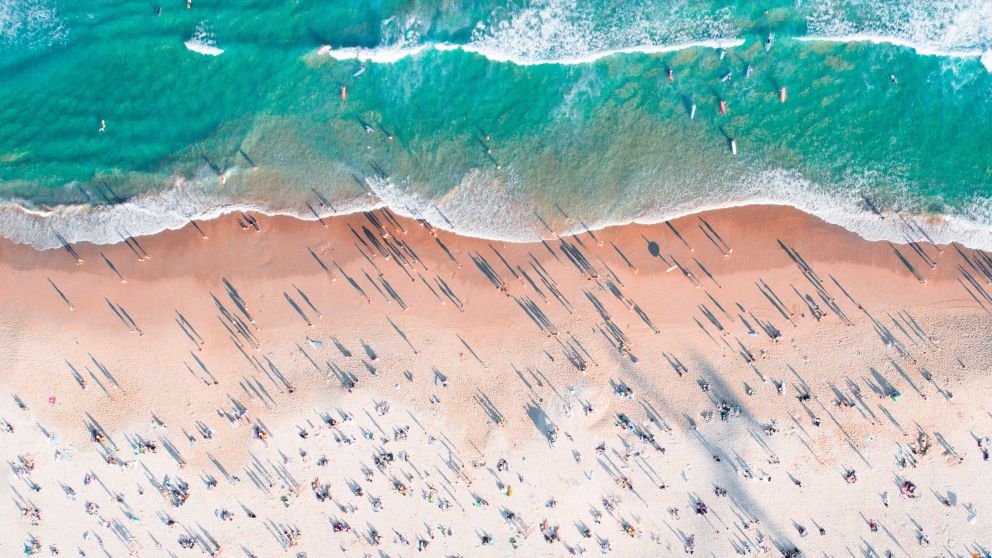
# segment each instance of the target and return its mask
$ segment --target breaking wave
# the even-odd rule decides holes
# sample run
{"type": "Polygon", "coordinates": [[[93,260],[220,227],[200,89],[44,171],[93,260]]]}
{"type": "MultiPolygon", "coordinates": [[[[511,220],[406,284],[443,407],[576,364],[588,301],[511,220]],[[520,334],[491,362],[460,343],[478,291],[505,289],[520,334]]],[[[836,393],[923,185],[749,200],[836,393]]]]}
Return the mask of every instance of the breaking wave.
{"type": "Polygon", "coordinates": [[[201,54],[211,56],[218,56],[225,51],[217,47],[215,38],[207,29],[205,22],[201,22],[195,30],[191,38],[183,43],[188,50],[201,54]]]}
{"type": "MultiPolygon", "coordinates": [[[[767,170],[742,178],[730,192],[692,193],[663,206],[649,207],[635,215],[589,216],[588,221],[562,222],[556,232],[563,235],[631,223],[652,224],[703,211],[750,205],[787,205],[816,216],[871,241],[958,243],[977,249],[992,250],[992,200],[976,198],[968,205],[942,215],[913,213],[911,199],[903,198],[903,209],[897,204],[882,217],[871,209],[857,186],[838,193],[828,192],[791,171],[767,170]]],[[[198,181],[217,179],[210,169],[204,169],[193,181],[176,180],[173,185],[159,192],[145,194],[120,204],[107,206],[67,205],[46,209],[32,208],[29,204],[13,202],[0,206],[0,234],[13,241],[40,249],[58,248],[61,241],[112,244],[131,236],[142,236],[185,227],[191,219],[208,220],[244,210],[270,215],[287,215],[308,221],[318,218],[310,211],[289,207],[279,207],[257,201],[205,194],[198,181]]],[[[428,220],[433,226],[465,236],[513,242],[535,241],[548,234],[534,209],[534,201],[509,172],[500,177],[476,169],[464,177],[459,185],[442,196],[430,197],[414,193],[410,187],[376,177],[366,178],[370,193],[334,201],[334,210],[319,211],[321,217],[349,214],[387,206],[400,215],[428,220]]]]}
{"type": "Polygon", "coordinates": [[[519,65],[536,65],[549,64],[574,65],[591,63],[601,59],[616,55],[637,53],[648,54],[656,54],[696,48],[731,48],[745,44],[743,39],[713,39],[694,42],[669,45],[660,45],[648,44],[588,52],[583,54],[565,56],[558,58],[533,58],[492,49],[479,45],[472,44],[432,43],[413,46],[364,48],[360,47],[346,47],[335,49],[326,45],[317,50],[317,54],[329,56],[337,60],[357,60],[383,64],[394,63],[402,59],[415,56],[429,49],[440,51],[452,51],[456,50],[480,55],[493,62],[507,62],[519,65]]]}
{"type": "Polygon", "coordinates": [[[929,0],[925,2],[910,2],[891,0],[863,3],[850,0],[828,0],[816,4],[807,18],[808,40],[825,40],[843,42],[862,41],[893,44],[914,49],[918,54],[954,57],[980,57],[983,64],[992,72],[992,7],[987,0],[929,0]]]}

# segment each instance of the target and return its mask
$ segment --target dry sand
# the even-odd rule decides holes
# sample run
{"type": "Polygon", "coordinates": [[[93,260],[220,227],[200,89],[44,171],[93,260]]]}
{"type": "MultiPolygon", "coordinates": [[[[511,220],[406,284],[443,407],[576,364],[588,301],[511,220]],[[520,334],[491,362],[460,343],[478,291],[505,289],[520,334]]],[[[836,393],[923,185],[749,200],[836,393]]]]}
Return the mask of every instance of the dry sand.
{"type": "Polygon", "coordinates": [[[0,450],[10,466],[4,480],[0,556],[14,556],[35,537],[43,554],[102,556],[414,556],[457,556],[554,556],[609,551],[616,556],[681,556],[691,535],[698,555],[718,557],[799,549],[807,556],[970,556],[992,546],[992,492],[980,441],[991,434],[992,257],[957,246],[875,244],[787,207],[748,207],[711,212],[652,227],[632,225],[533,244],[511,244],[459,237],[379,212],[314,222],[256,216],[260,232],[231,216],[193,226],[112,246],[82,245],[42,252],[0,240],[0,425],[0,450]],[[914,499],[899,495],[906,480],[916,486],[914,499]]]}

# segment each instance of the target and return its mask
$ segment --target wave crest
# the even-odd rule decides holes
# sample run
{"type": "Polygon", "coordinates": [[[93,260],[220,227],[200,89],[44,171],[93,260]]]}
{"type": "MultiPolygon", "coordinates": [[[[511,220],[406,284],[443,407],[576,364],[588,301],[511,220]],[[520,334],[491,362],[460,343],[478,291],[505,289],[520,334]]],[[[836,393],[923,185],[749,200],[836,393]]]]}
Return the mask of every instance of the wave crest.
{"type": "Polygon", "coordinates": [[[745,44],[743,39],[715,39],[689,43],[673,44],[645,44],[607,50],[589,52],[579,56],[545,59],[538,59],[516,56],[504,51],[494,50],[474,44],[433,43],[410,46],[387,46],[370,48],[356,47],[347,47],[335,49],[327,45],[320,47],[316,53],[323,56],[329,56],[337,60],[354,60],[378,63],[394,63],[402,59],[415,56],[428,49],[440,51],[462,51],[482,56],[493,62],[510,63],[523,66],[549,64],[574,65],[591,63],[604,58],[617,55],[638,53],[647,54],[657,54],[695,48],[731,48],[745,44]]]}

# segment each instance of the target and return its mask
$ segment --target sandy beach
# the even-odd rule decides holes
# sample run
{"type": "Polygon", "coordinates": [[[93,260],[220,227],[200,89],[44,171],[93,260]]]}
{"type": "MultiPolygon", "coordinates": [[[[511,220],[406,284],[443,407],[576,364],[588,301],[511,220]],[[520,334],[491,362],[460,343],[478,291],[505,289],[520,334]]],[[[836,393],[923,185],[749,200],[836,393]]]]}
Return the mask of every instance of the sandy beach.
{"type": "Polygon", "coordinates": [[[79,556],[572,556],[735,556],[971,556],[992,550],[989,438],[992,434],[992,255],[960,246],[871,242],[788,207],[756,206],[708,212],[653,226],[629,225],[560,238],[547,229],[543,243],[515,244],[460,237],[384,211],[314,221],[258,215],[234,215],[112,245],[77,244],[45,252],[0,239],[0,446],[5,462],[0,553],[79,556]]]}

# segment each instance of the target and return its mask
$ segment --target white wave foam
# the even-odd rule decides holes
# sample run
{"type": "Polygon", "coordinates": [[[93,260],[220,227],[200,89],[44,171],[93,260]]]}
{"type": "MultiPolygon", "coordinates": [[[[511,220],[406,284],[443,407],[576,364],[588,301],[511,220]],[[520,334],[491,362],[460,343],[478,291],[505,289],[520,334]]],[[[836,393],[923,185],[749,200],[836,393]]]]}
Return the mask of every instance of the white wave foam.
{"type": "MultiPolygon", "coordinates": [[[[175,179],[170,186],[161,191],[141,195],[120,204],[108,206],[64,205],[43,209],[37,208],[26,202],[14,200],[0,205],[0,235],[17,243],[30,245],[39,249],[49,249],[61,246],[56,234],[70,242],[90,242],[96,244],[112,244],[120,242],[127,236],[144,236],[182,228],[192,219],[209,220],[233,213],[249,211],[270,215],[286,215],[307,220],[315,219],[312,213],[286,208],[274,208],[249,200],[206,194],[203,185],[208,181],[216,181],[216,174],[210,168],[203,168],[193,180],[175,179]]],[[[375,199],[356,198],[351,200],[335,201],[335,213],[327,212],[321,216],[344,215],[378,207],[382,203],[375,199]]]]}
{"type": "Polygon", "coordinates": [[[371,48],[322,46],[316,53],[337,59],[392,63],[428,50],[447,51],[457,50],[477,54],[495,62],[504,62],[522,65],[557,64],[570,65],[590,63],[614,55],[635,53],[656,54],[697,47],[728,48],[742,45],[744,41],[738,38],[729,9],[686,15],[686,4],[680,0],[662,0],[641,5],[624,0],[606,0],[595,5],[577,0],[538,0],[530,6],[501,19],[495,15],[495,23],[477,25],[468,43],[424,42],[417,20],[409,20],[400,24],[391,18],[383,22],[383,27],[392,30],[380,46],[371,48]]]}
{"type": "Polygon", "coordinates": [[[528,201],[512,168],[506,168],[499,173],[475,169],[464,176],[459,184],[443,195],[436,198],[432,198],[416,193],[407,185],[397,185],[388,179],[372,178],[366,180],[369,187],[383,204],[404,216],[425,219],[433,225],[466,236],[481,238],[496,238],[506,240],[532,240],[538,237],[528,232],[534,229],[534,219],[524,208],[532,206],[528,201]]]}
{"type": "MultiPolygon", "coordinates": [[[[495,62],[505,62],[521,65],[552,64],[586,64],[611,56],[634,53],[656,54],[696,47],[727,48],[743,45],[729,10],[701,10],[678,0],[663,0],[647,3],[633,3],[626,0],[604,0],[595,4],[582,0],[536,0],[533,4],[488,23],[479,23],[467,43],[421,42],[420,24],[413,20],[400,24],[391,19],[382,23],[385,28],[396,29],[382,46],[371,48],[322,46],[317,53],[339,59],[391,63],[429,50],[446,51],[458,50],[477,54],[495,62]]],[[[865,3],[855,0],[824,0],[813,5],[807,19],[808,34],[797,39],[805,41],[888,43],[912,49],[922,55],[978,59],[992,69],[992,7],[987,0],[929,0],[925,2],[905,2],[901,0],[881,0],[865,3]]]]}
{"type": "Polygon", "coordinates": [[[873,35],[864,33],[855,33],[855,34],[831,36],[820,36],[814,35],[795,38],[801,42],[834,42],[838,43],[865,42],[876,44],[889,44],[914,50],[918,55],[958,58],[981,58],[984,65],[987,57],[992,57],[992,53],[986,52],[979,48],[963,49],[952,49],[936,47],[932,45],[914,43],[912,40],[894,36],[873,35]]]}
{"type": "MultiPolygon", "coordinates": [[[[705,211],[753,205],[776,205],[793,207],[850,231],[869,241],[958,243],[975,249],[992,250],[992,200],[976,197],[969,206],[948,215],[928,215],[895,211],[886,212],[884,220],[868,209],[861,195],[863,191],[856,183],[848,184],[843,192],[828,192],[791,171],[768,170],[743,177],[729,193],[723,191],[643,210],[639,215],[566,223],[560,234],[573,234],[631,223],[654,224],[705,211]]],[[[509,169],[508,178],[498,178],[491,174],[475,171],[466,176],[456,188],[438,199],[432,199],[410,192],[409,188],[383,180],[369,181],[369,185],[383,204],[408,217],[424,218],[434,226],[464,236],[513,242],[530,242],[539,240],[546,230],[533,211],[534,203],[527,197],[509,169]]]]}
{"type": "Polygon", "coordinates": [[[992,7],[987,0],[928,0],[924,1],[882,0],[863,2],[856,0],[823,0],[813,5],[811,14],[807,18],[808,34],[814,37],[891,43],[911,48],[922,54],[962,57],[979,57],[992,50],[992,7]]]}
{"type": "Polygon", "coordinates": [[[779,170],[768,170],[742,178],[736,185],[732,193],[718,192],[696,199],[648,209],[634,218],[605,219],[592,223],[578,223],[564,230],[561,234],[581,234],[588,227],[594,230],[631,223],[650,225],[706,211],[755,205],[772,205],[793,207],[849,231],[869,241],[888,241],[901,244],[908,241],[931,242],[942,244],[958,243],[971,248],[992,251],[992,199],[977,197],[967,206],[948,215],[919,214],[906,211],[886,211],[884,220],[867,207],[862,196],[863,191],[855,184],[850,184],[841,192],[828,192],[791,171],[779,170]]]}
{"type": "Polygon", "coordinates": [[[0,0],[0,47],[11,45],[33,47],[54,45],[64,41],[68,35],[67,30],[58,14],[54,2],[50,0],[0,0]]]}
{"type": "Polygon", "coordinates": [[[680,0],[659,0],[655,2],[630,2],[626,0],[607,0],[596,2],[577,0],[539,0],[489,25],[478,25],[467,48],[493,58],[516,62],[542,63],[568,61],[582,63],[615,53],[640,52],[663,52],[672,48],[655,45],[706,45],[734,41],[739,32],[733,22],[733,13],[730,9],[704,10],[680,0]]]}
{"type": "Polygon", "coordinates": [[[317,51],[318,55],[329,56],[338,60],[351,60],[366,61],[383,64],[396,62],[402,59],[414,56],[434,45],[423,41],[419,21],[414,17],[402,20],[395,17],[391,17],[381,22],[383,45],[375,47],[344,47],[336,49],[328,45],[321,46],[317,51]]]}
{"type": "Polygon", "coordinates": [[[338,60],[355,60],[379,63],[394,63],[404,58],[415,56],[426,50],[449,51],[457,50],[482,56],[494,62],[511,63],[524,66],[548,64],[571,65],[588,64],[607,57],[623,54],[639,53],[648,54],[657,54],[695,48],[731,48],[744,44],[744,39],[716,39],[669,45],[660,45],[646,44],[593,52],[578,56],[573,56],[554,59],[537,59],[523,57],[473,44],[429,43],[408,47],[377,47],[373,48],[349,47],[334,49],[326,45],[319,48],[316,54],[329,56],[338,60]]]}
{"type": "MultiPolygon", "coordinates": [[[[885,220],[867,209],[856,183],[840,193],[826,191],[791,171],[771,170],[747,176],[734,186],[733,192],[714,192],[697,198],[690,196],[661,207],[646,208],[641,214],[564,223],[560,234],[579,234],[587,227],[593,230],[630,223],[653,224],[703,211],[751,205],[789,205],[853,232],[870,241],[886,240],[902,244],[909,240],[945,243],[957,242],[976,249],[992,250],[992,199],[976,197],[968,207],[959,208],[946,215],[928,215],[887,211],[885,220]]],[[[286,215],[309,221],[316,218],[311,212],[282,207],[271,207],[248,200],[205,194],[203,184],[217,179],[213,171],[205,168],[194,180],[176,179],[170,187],[114,206],[61,206],[43,210],[12,202],[0,206],[0,234],[13,241],[43,250],[59,247],[58,235],[71,242],[119,243],[127,236],[149,235],[186,226],[191,219],[208,220],[239,211],[251,211],[269,215],[286,215]]],[[[425,219],[434,226],[464,236],[513,242],[532,242],[544,235],[544,229],[534,212],[535,202],[516,179],[511,167],[498,174],[476,170],[465,176],[458,186],[439,198],[418,194],[407,184],[396,185],[389,180],[372,177],[365,179],[373,194],[335,202],[335,211],[322,211],[321,217],[349,214],[387,206],[402,216],[425,219]]]]}
{"type": "Polygon", "coordinates": [[[335,49],[326,44],[318,49],[317,54],[329,56],[337,60],[351,60],[366,61],[383,64],[396,62],[404,58],[415,56],[431,46],[426,44],[411,46],[394,46],[369,48],[357,47],[346,47],[335,49]]]}
{"type": "Polygon", "coordinates": [[[480,55],[497,62],[509,62],[519,65],[529,65],[552,64],[569,65],[588,64],[607,57],[623,54],[639,53],[644,54],[659,54],[695,48],[733,48],[744,44],[744,39],[727,39],[712,39],[674,44],[643,44],[589,52],[584,54],[567,55],[556,58],[530,58],[493,49],[490,47],[474,44],[456,46],[458,49],[480,55]]]}
{"type": "Polygon", "coordinates": [[[183,43],[188,50],[201,54],[211,56],[218,56],[225,51],[217,47],[215,39],[211,33],[207,29],[205,22],[200,22],[196,28],[191,38],[183,43]]]}
{"type": "Polygon", "coordinates": [[[189,50],[200,54],[212,56],[217,56],[223,53],[224,50],[212,45],[191,39],[184,43],[185,47],[189,50]]]}

